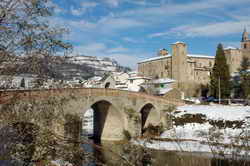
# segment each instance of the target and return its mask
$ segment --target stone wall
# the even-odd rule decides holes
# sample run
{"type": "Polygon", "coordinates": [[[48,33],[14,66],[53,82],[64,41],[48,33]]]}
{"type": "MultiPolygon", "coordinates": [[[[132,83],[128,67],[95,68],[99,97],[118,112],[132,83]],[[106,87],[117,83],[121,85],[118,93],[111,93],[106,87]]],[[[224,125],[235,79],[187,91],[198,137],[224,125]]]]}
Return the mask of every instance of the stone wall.
{"type": "Polygon", "coordinates": [[[163,97],[167,99],[168,100],[172,100],[173,99],[182,101],[180,100],[182,100],[183,92],[182,93],[179,89],[175,88],[166,93],[163,97]]]}
{"type": "Polygon", "coordinates": [[[194,94],[196,93],[196,88],[188,88],[189,85],[198,85],[202,84],[205,85],[209,84],[210,80],[210,74],[214,64],[214,58],[206,57],[192,56],[188,56],[187,51],[187,47],[185,43],[178,42],[172,45],[172,56],[167,56],[143,62],[138,64],[138,69],[139,73],[149,77],[155,78],[156,76],[159,78],[168,78],[175,79],[181,86],[177,86],[177,88],[181,88],[188,96],[192,93],[194,94]],[[193,92],[189,92],[194,89],[195,89],[193,92]],[[187,84],[188,86],[184,85],[187,84]]]}
{"type": "Polygon", "coordinates": [[[240,65],[241,65],[242,55],[242,50],[238,49],[228,49],[224,50],[227,63],[228,64],[230,73],[232,74],[239,71],[240,65]]]}
{"type": "Polygon", "coordinates": [[[138,66],[138,72],[146,76],[153,78],[171,78],[172,76],[172,58],[170,57],[166,57],[159,60],[155,60],[143,63],[139,63],[138,66]]]}

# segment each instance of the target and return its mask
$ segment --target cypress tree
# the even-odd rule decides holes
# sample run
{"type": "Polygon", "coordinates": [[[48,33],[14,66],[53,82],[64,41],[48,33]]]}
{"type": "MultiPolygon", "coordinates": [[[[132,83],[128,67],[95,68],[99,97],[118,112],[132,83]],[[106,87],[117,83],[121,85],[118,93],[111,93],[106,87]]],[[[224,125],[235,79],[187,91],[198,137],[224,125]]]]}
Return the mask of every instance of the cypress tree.
{"type": "Polygon", "coordinates": [[[250,66],[250,62],[249,58],[245,57],[243,57],[241,63],[241,67],[239,72],[240,74],[240,86],[242,97],[246,99],[250,97],[250,73],[246,70],[248,70],[250,66]]]}
{"type": "Polygon", "coordinates": [[[226,59],[222,44],[218,44],[216,53],[215,62],[210,78],[210,85],[211,95],[217,98],[219,97],[219,79],[220,81],[220,86],[221,94],[221,98],[228,98],[230,95],[230,86],[231,88],[230,76],[229,67],[226,61],[226,59]]]}

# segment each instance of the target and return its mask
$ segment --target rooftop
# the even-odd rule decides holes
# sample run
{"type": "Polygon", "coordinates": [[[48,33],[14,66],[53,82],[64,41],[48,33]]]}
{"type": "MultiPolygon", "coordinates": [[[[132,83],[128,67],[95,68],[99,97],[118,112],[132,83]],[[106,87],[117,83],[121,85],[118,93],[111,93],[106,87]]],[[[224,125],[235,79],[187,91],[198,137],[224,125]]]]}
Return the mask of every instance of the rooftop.
{"type": "Polygon", "coordinates": [[[239,49],[234,47],[229,46],[229,47],[224,48],[224,50],[232,50],[239,49]]]}
{"type": "MultiPolygon", "coordinates": [[[[146,59],[139,62],[137,63],[143,63],[151,61],[159,60],[167,58],[169,58],[173,55],[168,54],[170,55],[163,56],[159,56],[146,59]]],[[[188,54],[187,57],[196,58],[206,58],[213,59],[216,57],[212,56],[205,55],[195,54],[188,54]]]]}
{"type": "Polygon", "coordinates": [[[132,80],[141,79],[151,80],[151,78],[142,76],[136,76],[128,78],[128,80],[132,80]]]}
{"type": "Polygon", "coordinates": [[[185,44],[185,42],[178,41],[174,43],[172,43],[173,45],[178,44],[185,44]]]}
{"type": "Polygon", "coordinates": [[[160,78],[162,79],[157,79],[152,81],[154,84],[167,83],[175,82],[175,80],[168,78],[160,78]]]}

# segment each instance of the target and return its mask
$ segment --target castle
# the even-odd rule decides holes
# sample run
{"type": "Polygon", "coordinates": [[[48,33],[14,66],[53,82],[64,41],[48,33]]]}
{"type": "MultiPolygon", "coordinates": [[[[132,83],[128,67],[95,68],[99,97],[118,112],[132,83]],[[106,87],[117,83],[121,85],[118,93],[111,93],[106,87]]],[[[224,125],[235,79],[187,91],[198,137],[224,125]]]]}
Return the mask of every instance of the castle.
{"type": "Polygon", "coordinates": [[[214,64],[214,57],[212,56],[189,54],[187,52],[187,45],[182,42],[177,42],[172,45],[172,55],[167,54],[169,53],[164,49],[159,52],[159,56],[152,58],[144,60],[138,63],[138,72],[146,76],[153,78],[170,78],[176,80],[180,83],[185,82],[198,82],[204,84],[209,83],[209,78],[210,72],[214,64]]]}
{"type": "Polygon", "coordinates": [[[229,47],[224,49],[225,54],[227,62],[227,63],[229,66],[229,68],[231,75],[238,72],[240,67],[241,63],[243,57],[249,57],[250,59],[250,41],[248,33],[245,27],[243,34],[242,33],[241,48],[237,48],[229,47]]]}
{"type": "MultiPolygon", "coordinates": [[[[138,63],[138,72],[145,76],[153,78],[170,78],[176,80],[178,84],[177,86],[184,91],[191,88],[192,86],[198,88],[200,84],[207,85],[210,81],[210,76],[215,60],[215,56],[200,55],[192,54],[188,54],[187,49],[187,45],[182,42],[177,42],[172,45],[172,54],[170,55],[166,49],[160,50],[157,57],[150,58],[142,61],[138,63]]],[[[226,58],[229,68],[231,75],[237,72],[240,67],[241,61],[243,56],[247,56],[250,57],[250,41],[246,29],[244,29],[241,42],[241,48],[239,49],[229,47],[224,50],[226,58]]]]}

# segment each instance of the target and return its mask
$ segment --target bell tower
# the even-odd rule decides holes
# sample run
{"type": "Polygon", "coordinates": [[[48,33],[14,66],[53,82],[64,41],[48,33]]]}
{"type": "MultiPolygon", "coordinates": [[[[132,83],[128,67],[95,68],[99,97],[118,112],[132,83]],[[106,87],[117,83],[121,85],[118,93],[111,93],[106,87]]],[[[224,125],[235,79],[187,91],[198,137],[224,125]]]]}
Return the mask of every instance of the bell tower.
{"type": "Polygon", "coordinates": [[[250,42],[248,33],[245,27],[244,30],[244,31],[242,35],[241,45],[241,49],[246,50],[250,50],[250,42]]]}

